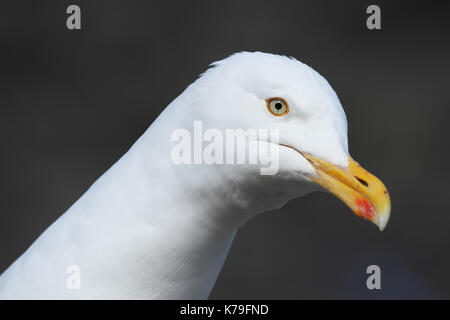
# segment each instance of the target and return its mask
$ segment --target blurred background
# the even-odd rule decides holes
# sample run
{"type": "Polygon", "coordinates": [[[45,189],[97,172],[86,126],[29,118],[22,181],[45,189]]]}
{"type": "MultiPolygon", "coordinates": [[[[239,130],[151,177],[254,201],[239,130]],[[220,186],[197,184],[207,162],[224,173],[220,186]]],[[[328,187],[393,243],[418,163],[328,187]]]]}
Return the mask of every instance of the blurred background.
{"type": "Polygon", "coordinates": [[[17,1],[3,0],[0,17],[0,274],[104,172],[121,157],[166,106],[205,70],[210,63],[239,51],[261,51],[292,56],[313,67],[328,80],[339,96],[348,118],[350,153],[364,166],[383,180],[391,194],[392,204],[391,221],[384,232],[379,232],[375,226],[355,217],[346,206],[330,194],[314,193],[291,202],[276,212],[268,212],[253,219],[239,231],[210,298],[215,299],[377,299],[450,298],[450,236],[449,183],[450,55],[450,4],[442,1],[344,1],[239,1],[118,1],[114,0],[80,1],[17,1]],[[66,7],[74,3],[81,7],[81,31],[69,31],[66,27],[66,7]],[[381,290],[368,290],[366,269],[371,263],[381,267],[381,290]],[[372,3],[381,7],[381,30],[368,30],[366,9],[372,3]]]}

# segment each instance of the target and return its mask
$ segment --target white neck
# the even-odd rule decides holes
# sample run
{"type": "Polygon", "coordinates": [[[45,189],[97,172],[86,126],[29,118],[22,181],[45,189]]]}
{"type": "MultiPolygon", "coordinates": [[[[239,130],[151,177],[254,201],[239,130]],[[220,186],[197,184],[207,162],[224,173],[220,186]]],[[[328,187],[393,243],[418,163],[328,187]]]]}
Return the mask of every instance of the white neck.
{"type": "Polygon", "coordinates": [[[255,213],[239,200],[233,201],[233,185],[223,189],[223,181],[207,184],[211,180],[212,168],[174,166],[170,161],[168,148],[150,150],[147,146],[157,146],[163,144],[152,140],[161,138],[162,131],[155,128],[145,133],[128,152],[111,168],[59,219],[44,232],[40,237],[0,278],[0,298],[113,298],[152,299],[165,298],[200,299],[207,298],[221,269],[238,227],[255,213]],[[81,271],[81,288],[77,290],[68,290],[66,269],[70,265],[79,266],[81,271]]]}
{"type": "Polygon", "coordinates": [[[257,167],[253,173],[249,168],[234,166],[224,166],[174,165],[170,159],[171,143],[170,139],[172,131],[195,119],[186,119],[186,105],[180,105],[177,98],[165,110],[147,131],[121,159],[91,186],[89,190],[62,216],[45,231],[38,239],[0,278],[0,298],[48,298],[65,299],[69,298],[156,299],[170,298],[197,299],[207,298],[221,269],[237,229],[253,216],[258,213],[279,207],[290,199],[305,193],[301,184],[288,185],[282,176],[261,176],[257,167]],[[77,290],[68,290],[67,283],[70,276],[65,272],[70,265],[79,266],[81,273],[81,288],[77,290]]]}

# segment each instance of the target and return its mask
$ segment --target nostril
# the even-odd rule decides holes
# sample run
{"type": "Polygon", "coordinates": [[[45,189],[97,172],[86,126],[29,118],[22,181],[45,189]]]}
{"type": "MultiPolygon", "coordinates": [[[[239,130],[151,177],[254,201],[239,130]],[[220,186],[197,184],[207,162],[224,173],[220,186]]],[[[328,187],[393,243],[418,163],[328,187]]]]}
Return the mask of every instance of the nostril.
{"type": "Polygon", "coordinates": [[[368,187],[368,183],[364,180],[356,176],[354,177],[362,184],[367,187],[368,187]]]}

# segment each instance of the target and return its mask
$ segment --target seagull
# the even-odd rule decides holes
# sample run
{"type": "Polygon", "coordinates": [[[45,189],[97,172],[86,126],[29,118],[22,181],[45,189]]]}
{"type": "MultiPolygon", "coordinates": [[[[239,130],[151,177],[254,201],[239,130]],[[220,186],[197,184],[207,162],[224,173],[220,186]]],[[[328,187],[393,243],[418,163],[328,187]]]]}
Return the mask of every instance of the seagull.
{"type": "Polygon", "coordinates": [[[221,270],[237,230],[250,219],[260,213],[280,208],[290,200],[320,189],[331,193],[341,200],[357,215],[375,224],[380,230],[384,229],[389,219],[391,207],[388,191],[381,181],[363,168],[348,153],[346,115],[336,94],[327,81],[313,69],[295,58],[259,52],[239,52],[212,64],[202,75],[171,102],[125,154],[110,168],[0,276],[0,299],[207,299],[221,270]],[[278,138],[272,140],[266,135],[257,135],[252,141],[276,151],[277,169],[275,174],[262,174],[261,168],[267,166],[267,162],[236,164],[190,160],[180,163],[174,160],[174,132],[190,133],[192,140],[198,141],[194,131],[198,123],[217,134],[229,129],[277,131],[278,138]]]}

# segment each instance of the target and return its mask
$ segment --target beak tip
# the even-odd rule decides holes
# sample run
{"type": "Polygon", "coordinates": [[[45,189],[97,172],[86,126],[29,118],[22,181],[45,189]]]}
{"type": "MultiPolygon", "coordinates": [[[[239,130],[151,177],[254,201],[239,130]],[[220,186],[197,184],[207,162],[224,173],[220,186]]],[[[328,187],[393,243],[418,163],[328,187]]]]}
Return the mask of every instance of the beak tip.
{"type": "Polygon", "coordinates": [[[386,227],[389,221],[390,216],[390,212],[386,212],[382,214],[378,214],[376,219],[374,222],[379,228],[380,231],[383,231],[386,227]]]}

